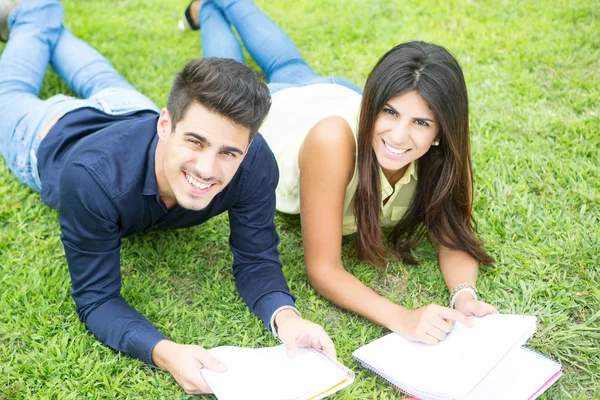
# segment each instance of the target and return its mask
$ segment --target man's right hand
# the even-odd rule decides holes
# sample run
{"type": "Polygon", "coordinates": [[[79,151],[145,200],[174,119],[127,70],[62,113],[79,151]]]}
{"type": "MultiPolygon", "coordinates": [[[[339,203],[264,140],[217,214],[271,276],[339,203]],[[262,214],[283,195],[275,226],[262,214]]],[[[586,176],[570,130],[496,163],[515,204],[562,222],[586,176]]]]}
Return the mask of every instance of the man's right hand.
{"type": "Polygon", "coordinates": [[[452,329],[455,321],[460,322],[468,326],[472,326],[473,322],[472,320],[456,310],[433,304],[432,304],[413,310],[405,310],[401,313],[393,330],[409,340],[414,341],[422,342],[430,345],[434,345],[445,339],[447,335],[452,329]]]}
{"type": "Polygon", "coordinates": [[[227,367],[209,354],[207,350],[200,346],[196,345],[183,345],[167,340],[162,340],[156,344],[152,351],[152,360],[158,367],[171,373],[171,374],[186,393],[191,395],[200,394],[212,393],[211,389],[204,379],[200,370],[206,368],[216,372],[223,372],[227,371],[227,367]]]}

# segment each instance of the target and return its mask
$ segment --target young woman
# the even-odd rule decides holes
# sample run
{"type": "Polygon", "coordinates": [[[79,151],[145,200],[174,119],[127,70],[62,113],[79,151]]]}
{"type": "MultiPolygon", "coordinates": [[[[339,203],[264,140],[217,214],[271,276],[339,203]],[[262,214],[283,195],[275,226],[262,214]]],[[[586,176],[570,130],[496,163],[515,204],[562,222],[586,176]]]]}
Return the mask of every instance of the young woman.
{"type": "Polygon", "coordinates": [[[479,263],[494,263],[474,234],[472,211],[472,184],[467,91],[461,68],[451,54],[441,46],[420,42],[403,43],[393,48],[382,57],[369,75],[364,91],[345,79],[320,76],[307,65],[289,37],[250,0],[206,0],[191,2],[180,25],[201,30],[204,57],[227,57],[243,62],[242,50],[231,28],[235,27],[249,53],[265,73],[272,96],[272,108],[260,131],[274,152],[281,173],[277,192],[278,211],[301,214],[306,267],[310,282],[320,294],[340,306],[357,313],[412,340],[434,344],[444,339],[455,321],[470,324],[469,316],[481,316],[498,312],[493,306],[477,299],[475,284],[479,263]],[[438,246],[440,268],[450,293],[450,308],[433,304],[413,310],[406,309],[377,294],[344,269],[341,258],[342,236],[357,233],[357,256],[377,266],[384,265],[390,253],[409,264],[417,263],[410,251],[427,237],[438,246]],[[382,227],[393,227],[390,237],[393,251],[386,248],[382,227]]]}

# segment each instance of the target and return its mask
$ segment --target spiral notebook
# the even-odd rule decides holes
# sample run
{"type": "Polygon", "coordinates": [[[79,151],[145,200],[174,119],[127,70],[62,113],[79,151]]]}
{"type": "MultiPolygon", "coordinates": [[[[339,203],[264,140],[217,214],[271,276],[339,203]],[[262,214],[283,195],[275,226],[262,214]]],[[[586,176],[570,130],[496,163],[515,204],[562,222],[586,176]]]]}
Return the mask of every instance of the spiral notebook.
{"type": "Polygon", "coordinates": [[[210,349],[209,353],[227,366],[229,371],[220,374],[203,368],[201,373],[219,400],[237,400],[241,399],[250,400],[314,400],[321,399],[350,385],[354,380],[354,372],[347,368],[332,357],[321,351],[314,349],[298,348],[295,356],[291,358],[287,355],[284,344],[279,346],[255,349],[229,346],[223,346],[210,349]]]}
{"type": "Polygon", "coordinates": [[[560,364],[522,347],[536,330],[536,317],[517,315],[491,315],[481,318],[473,318],[475,325],[470,327],[457,323],[446,339],[435,346],[429,346],[421,343],[411,342],[394,333],[385,336],[357,349],[353,355],[364,367],[374,372],[400,390],[414,397],[425,400],[484,399],[498,399],[525,400],[534,399],[558,379],[562,374],[560,364]]]}

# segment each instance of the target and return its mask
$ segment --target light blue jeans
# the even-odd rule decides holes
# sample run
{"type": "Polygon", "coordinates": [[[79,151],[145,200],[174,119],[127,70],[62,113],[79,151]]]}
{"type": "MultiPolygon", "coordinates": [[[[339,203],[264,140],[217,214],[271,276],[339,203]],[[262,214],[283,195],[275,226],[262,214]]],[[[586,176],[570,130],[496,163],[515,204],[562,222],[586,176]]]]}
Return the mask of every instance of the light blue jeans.
{"type": "Polygon", "coordinates": [[[282,89],[321,83],[333,83],[347,87],[362,95],[362,90],[359,86],[343,78],[321,76],[309,67],[292,41],[283,30],[250,0],[204,0],[200,9],[198,18],[201,28],[203,57],[212,57],[231,58],[243,64],[244,60],[241,46],[233,32],[232,26],[236,29],[250,55],[260,67],[266,76],[269,89],[272,94],[282,89]]]}
{"type": "Polygon", "coordinates": [[[74,36],[63,24],[64,9],[59,0],[25,0],[9,16],[10,36],[0,58],[0,152],[11,170],[23,183],[37,191],[41,190],[36,153],[42,139],[40,133],[53,119],[77,108],[91,107],[113,115],[125,114],[142,110],[160,111],[151,100],[141,94],[120,75],[115,70],[111,63],[95,50],[74,36]],[[49,62],[56,72],[81,99],[60,95],[42,101],[38,96],[49,62]]]}

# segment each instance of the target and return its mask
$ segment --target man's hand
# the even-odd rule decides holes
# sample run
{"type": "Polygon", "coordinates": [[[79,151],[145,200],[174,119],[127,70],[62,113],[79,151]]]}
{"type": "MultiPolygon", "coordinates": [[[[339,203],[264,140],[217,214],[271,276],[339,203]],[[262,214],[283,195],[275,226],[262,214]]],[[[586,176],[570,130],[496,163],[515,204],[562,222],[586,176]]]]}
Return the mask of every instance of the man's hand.
{"type": "Polygon", "coordinates": [[[202,376],[200,370],[206,368],[218,372],[223,372],[227,371],[227,367],[209,354],[206,349],[196,345],[183,345],[167,340],[163,340],[156,344],[152,352],[152,359],[155,364],[162,369],[167,370],[171,374],[186,393],[191,395],[198,394],[212,393],[211,389],[202,376]]]}
{"type": "Polygon", "coordinates": [[[472,326],[472,320],[460,312],[449,308],[433,304],[432,304],[413,310],[406,310],[399,315],[398,322],[393,330],[401,335],[408,340],[422,342],[430,345],[434,345],[445,339],[447,335],[452,329],[455,321],[460,322],[468,326],[472,326]]]}
{"type": "Polygon", "coordinates": [[[277,333],[279,337],[285,345],[288,356],[293,357],[296,353],[298,347],[310,347],[322,350],[336,358],[335,346],[332,341],[320,325],[314,323],[304,319],[298,315],[294,310],[286,309],[279,312],[275,317],[275,324],[277,327],[277,333]]]}
{"type": "Polygon", "coordinates": [[[490,314],[499,314],[498,310],[493,306],[485,302],[474,299],[470,293],[461,293],[457,298],[454,304],[455,309],[462,313],[463,315],[468,316],[474,316],[481,317],[490,314]]]}

